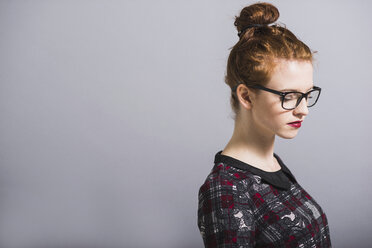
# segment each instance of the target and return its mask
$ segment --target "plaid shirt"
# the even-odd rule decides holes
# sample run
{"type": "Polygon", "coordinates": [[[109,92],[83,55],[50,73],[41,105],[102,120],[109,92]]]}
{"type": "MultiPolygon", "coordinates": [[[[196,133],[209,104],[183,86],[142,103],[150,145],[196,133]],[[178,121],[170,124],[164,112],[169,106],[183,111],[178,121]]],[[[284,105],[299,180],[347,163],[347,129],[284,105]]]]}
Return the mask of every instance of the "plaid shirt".
{"type": "Polygon", "coordinates": [[[221,154],[222,150],[215,155],[214,166],[199,191],[198,220],[198,225],[205,247],[209,248],[216,247],[223,248],[274,247],[322,247],[331,247],[331,243],[327,218],[321,207],[316,202],[297,182],[294,176],[281,160],[278,155],[273,153],[282,168],[277,172],[266,172],[234,158],[221,154]]]}

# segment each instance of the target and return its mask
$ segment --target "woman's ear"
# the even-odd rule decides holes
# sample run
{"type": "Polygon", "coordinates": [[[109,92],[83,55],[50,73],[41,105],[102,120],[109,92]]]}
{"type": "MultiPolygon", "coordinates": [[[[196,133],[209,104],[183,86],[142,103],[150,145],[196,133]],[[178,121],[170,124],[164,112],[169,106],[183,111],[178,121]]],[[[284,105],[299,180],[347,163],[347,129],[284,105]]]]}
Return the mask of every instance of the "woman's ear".
{"type": "Polygon", "coordinates": [[[238,98],[242,106],[247,109],[251,109],[253,105],[254,99],[254,92],[244,85],[242,84],[237,87],[236,92],[238,98]]]}

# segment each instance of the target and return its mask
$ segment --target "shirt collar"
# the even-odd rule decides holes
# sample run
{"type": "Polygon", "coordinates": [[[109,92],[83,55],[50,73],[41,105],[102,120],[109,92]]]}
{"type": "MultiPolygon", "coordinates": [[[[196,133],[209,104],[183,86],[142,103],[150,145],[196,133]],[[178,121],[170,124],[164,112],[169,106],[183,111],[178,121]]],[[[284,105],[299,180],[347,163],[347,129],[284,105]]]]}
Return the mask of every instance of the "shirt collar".
{"type": "Polygon", "coordinates": [[[217,152],[215,156],[214,163],[217,164],[221,162],[228,165],[245,171],[249,171],[252,173],[261,177],[261,179],[270,184],[277,187],[288,190],[290,187],[290,179],[293,183],[297,182],[294,176],[284,163],[276,153],[273,153],[274,156],[280,164],[281,168],[279,171],[273,172],[268,172],[260,169],[249,164],[229,156],[221,154],[222,150],[217,152]]]}

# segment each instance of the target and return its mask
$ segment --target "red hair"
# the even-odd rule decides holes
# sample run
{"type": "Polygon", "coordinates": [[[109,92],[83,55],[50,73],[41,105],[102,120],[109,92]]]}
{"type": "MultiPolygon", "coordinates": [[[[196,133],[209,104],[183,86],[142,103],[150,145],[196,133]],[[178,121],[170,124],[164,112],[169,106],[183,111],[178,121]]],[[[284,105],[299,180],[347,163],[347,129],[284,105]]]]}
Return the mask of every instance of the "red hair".
{"type": "MultiPolygon", "coordinates": [[[[279,11],[275,6],[269,3],[256,3],[241,9],[240,16],[236,16],[234,24],[240,34],[240,40],[233,46],[228,58],[226,75],[225,76],[225,83],[232,88],[241,82],[248,86],[255,84],[266,85],[269,81],[272,73],[276,67],[278,59],[307,61],[313,63],[313,53],[308,46],[301,41],[289,30],[284,26],[277,24],[267,26],[273,23],[279,18],[279,11]],[[247,27],[253,24],[259,24],[264,25],[257,27],[247,27]]],[[[239,101],[235,93],[232,91],[230,102],[235,115],[239,113],[239,101]]]]}

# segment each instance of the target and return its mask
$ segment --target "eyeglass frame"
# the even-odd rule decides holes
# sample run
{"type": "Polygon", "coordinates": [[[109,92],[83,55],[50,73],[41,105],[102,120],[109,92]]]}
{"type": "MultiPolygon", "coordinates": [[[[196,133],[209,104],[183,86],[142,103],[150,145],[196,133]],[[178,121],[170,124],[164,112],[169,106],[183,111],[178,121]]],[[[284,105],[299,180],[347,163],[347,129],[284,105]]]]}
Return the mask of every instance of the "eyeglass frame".
{"type": "MultiPolygon", "coordinates": [[[[283,92],[267,88],[261,85],[257,84],[253,85],[249,85],[251,86],[246,85],[247,87],[260,89],[266,91],[279,95],[281,100],[281,105],[283,109],[288,110],[292,110],[298,107],[303,98],[307,99],[307,96],[313,91],[319,90],[319,92],[318,96],[316,100],[311,106],[307,106],[307,107],[311,107],[315,105],[317,102],[320,96],[321,92],[321,88],[317,86],[313,86],[311,90],[306,93],[299,92],[297,91],[293,91],[283,92]],[[284,107],[284,99],[287,94],[289,94],[290,93],[298,93],[302,94],[300,98],[297,100],[296,105],[294,108],[289,108],[291,109],[285,108],[284,107]]],[[[240,84],[244,84],[245,85],[244,83],[238,83],[237,85],[233,87],[232,91],[235,93],[237,88],[240,84]]]]}

